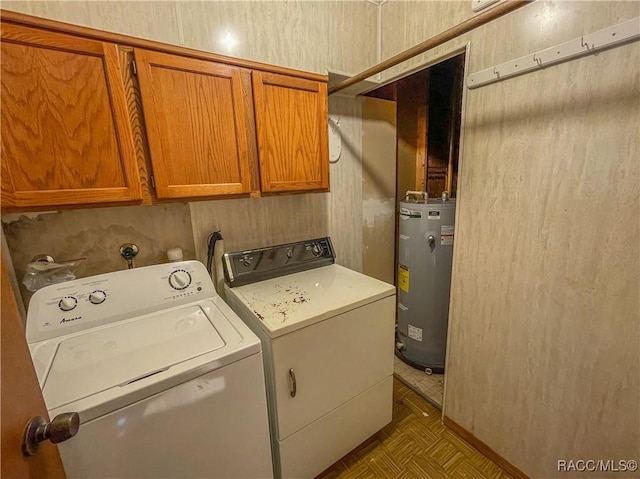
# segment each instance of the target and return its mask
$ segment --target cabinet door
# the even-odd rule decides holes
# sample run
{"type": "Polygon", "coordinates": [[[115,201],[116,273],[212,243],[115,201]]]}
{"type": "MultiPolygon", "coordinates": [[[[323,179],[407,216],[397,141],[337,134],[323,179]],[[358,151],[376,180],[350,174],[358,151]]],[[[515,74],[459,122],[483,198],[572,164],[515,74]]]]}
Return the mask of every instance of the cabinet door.
{"type": "Polygon", "coordinates": [[[2,207],[32,207],[131,201],[142,197],[122,77],[118,64],[118,53],[116,45],[11,24],[2,23],[1,65],[2,207]]]}
{"type": "Polygon", "coordinates": [[[272,343],[273,371],[273,383],[277,413],[278,439],[282,440],[382,381],[393,374],[395,306],[395,295],[366,305],[274,339],[272,343]]]}
{"type": "Polygon", "coordinates": [[[240,68],[212,62],[142,50],[134,50],[157,194],[158,198],[196,197],[247,193],[251,190],[248,151],[248,140],[245,123],[248,111],[240,68]]]}
{"type": "Polygon", "coordinates": [[[327,96],[326,83],[261,72],[252,72],[261,182],[262,192],[280,192],[328,189],[329,185],[327,96]]]}

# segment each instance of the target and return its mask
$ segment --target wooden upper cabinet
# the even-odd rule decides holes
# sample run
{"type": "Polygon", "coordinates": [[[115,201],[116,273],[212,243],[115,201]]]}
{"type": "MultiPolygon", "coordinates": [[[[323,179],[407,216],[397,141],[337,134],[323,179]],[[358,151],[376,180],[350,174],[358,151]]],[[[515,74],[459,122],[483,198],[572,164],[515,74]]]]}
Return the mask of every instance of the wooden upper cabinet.
{"type": "Polygon", "coordinates": [[[326,76],[185,49],[1,10],[1,149],[0,176],[3,211],[139,202],[144,200],[201,198],[257,192],[272,193],[327,190],[329,186],[326,76]],[[136,62],[137,82],[127,69],[132,51],[136,62]],[[145,180],[150,172],[156,195],[148,191],[145,180]]]}
{"type": "Polygon", "coordinates": [[[276,74],[254,71],[252,75],[261,182],[261,191],[266,192],[279,192],[328,189],[329,185],[327,94],[326,83],[276,74]]]}
{"type": "Polygon", "coordinates": [[[161,198],[177,198],[250,193],[249,149],[246,122],[250,112],[244,85],[242,75],[250,75],[238,67],[174,55],[136,49],[135,56],[157,196],[161,198]]]}
{"type": "Polygon", "coordinates": [[[121,72],[118,65],[118,51],[116,45],[2,22],[1,35],[1,131],[2,209],[131,201],[141,199],[141,189],[121,72]]]}

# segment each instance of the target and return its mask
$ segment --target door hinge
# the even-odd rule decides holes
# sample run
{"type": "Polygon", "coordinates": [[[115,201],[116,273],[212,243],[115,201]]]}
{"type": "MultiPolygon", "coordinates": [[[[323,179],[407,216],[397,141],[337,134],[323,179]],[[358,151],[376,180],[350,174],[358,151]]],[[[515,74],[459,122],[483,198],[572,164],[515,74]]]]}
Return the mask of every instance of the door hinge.
{"type": "Polygon", "coordinates": [[[155,183],[155,179],[153,175],[150,175],[150,182],[153,189],[157,188],[156,187],[155,183]]]}
{"type": "Polygon", "coordinates": [[[135,59],[133,59],[132,62],[132,71],[134,76],[137,76],[137,67],[135,59]]]}

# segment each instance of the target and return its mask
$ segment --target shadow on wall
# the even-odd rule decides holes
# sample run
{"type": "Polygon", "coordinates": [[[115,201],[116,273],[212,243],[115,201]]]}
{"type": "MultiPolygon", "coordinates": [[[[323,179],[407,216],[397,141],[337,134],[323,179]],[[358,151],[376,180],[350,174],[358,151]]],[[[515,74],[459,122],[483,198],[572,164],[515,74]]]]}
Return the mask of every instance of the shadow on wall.
{"type": "MultiPolygon", "coordinates": [[[[507,110],[500,104],[479,100],[483,106],[483,110],[477,110],[475,115],[469,115],[465,125],[465,132],[475,132],[492,131],[499,126],[506,126],[511,129],[523,124],[528,124],[536,119],[549,118],[555,123],[569,117],[578,118],[590,118],[594,119],[600,114],[609,114],[613,108],[632,109],[637,111],[640,100],[640,92],[636,89],[630,88],[626,85],[620,85],[617,89],[597,90],[592,92],[586,97],[578,91],[575,96],[565,96],[559,101],[541,102],[541,98],[534,96],[520,99],[518,104],[511,104],[507,110]]],[[[477,90],[478,94],[486,93],[489,97],[494,94],[485,87],[477,90]]],[[[502,87],[508,89],[508,79],[502,87]]]]}
{"type": "Polygon", "coordinates": [[[213,231],[220,230],[224,239],[225,251],[230,252],[291,242],[328,235],[327,194],[319,193],[264,197],[257,199],[240,199],[196,202],[190,203],[195,244],[196,258],[203,262],[207,257],[207,236],[213,231]]]}
{"type": "Polygon", "coordinates": [[[26,266],[37,254],[47,254],[59,261],[83,257],[88,259],[76,270],[79,278],[127,268],[127,263],[120,255],[119,249],[123,243],[132,242],[138,245],[140,251],[135,260],[136,266],[144,266],[168,261],[166,255],[166,250],[177,245],[183,249],[185,259],[195,259],[195,250],[188,204],[175,203],[155,206],[133,206],[93,209],[71,210],[43,214],[33,218],[22,216],[17,221],[2,224],[23,299],[26,306],[32,294],[21,283],[26,271],[26,266]]]}

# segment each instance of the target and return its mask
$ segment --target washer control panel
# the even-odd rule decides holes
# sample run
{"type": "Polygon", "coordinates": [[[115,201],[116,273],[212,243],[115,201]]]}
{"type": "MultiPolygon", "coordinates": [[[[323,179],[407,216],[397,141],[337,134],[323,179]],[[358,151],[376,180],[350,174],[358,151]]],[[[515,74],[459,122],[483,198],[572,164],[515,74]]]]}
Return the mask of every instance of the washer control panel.
{"type": "Polygon", "coordinates": [[[137,316],[204,299],[209,299],[217,295],[210,276],[203,264],[196,261],[186,261],[175,263],[163,264],[126,270],[94,276],[48,286],[37,291],[32,297],[29,304],[26,329],[27,341],[31,343],[137,316]]]}

